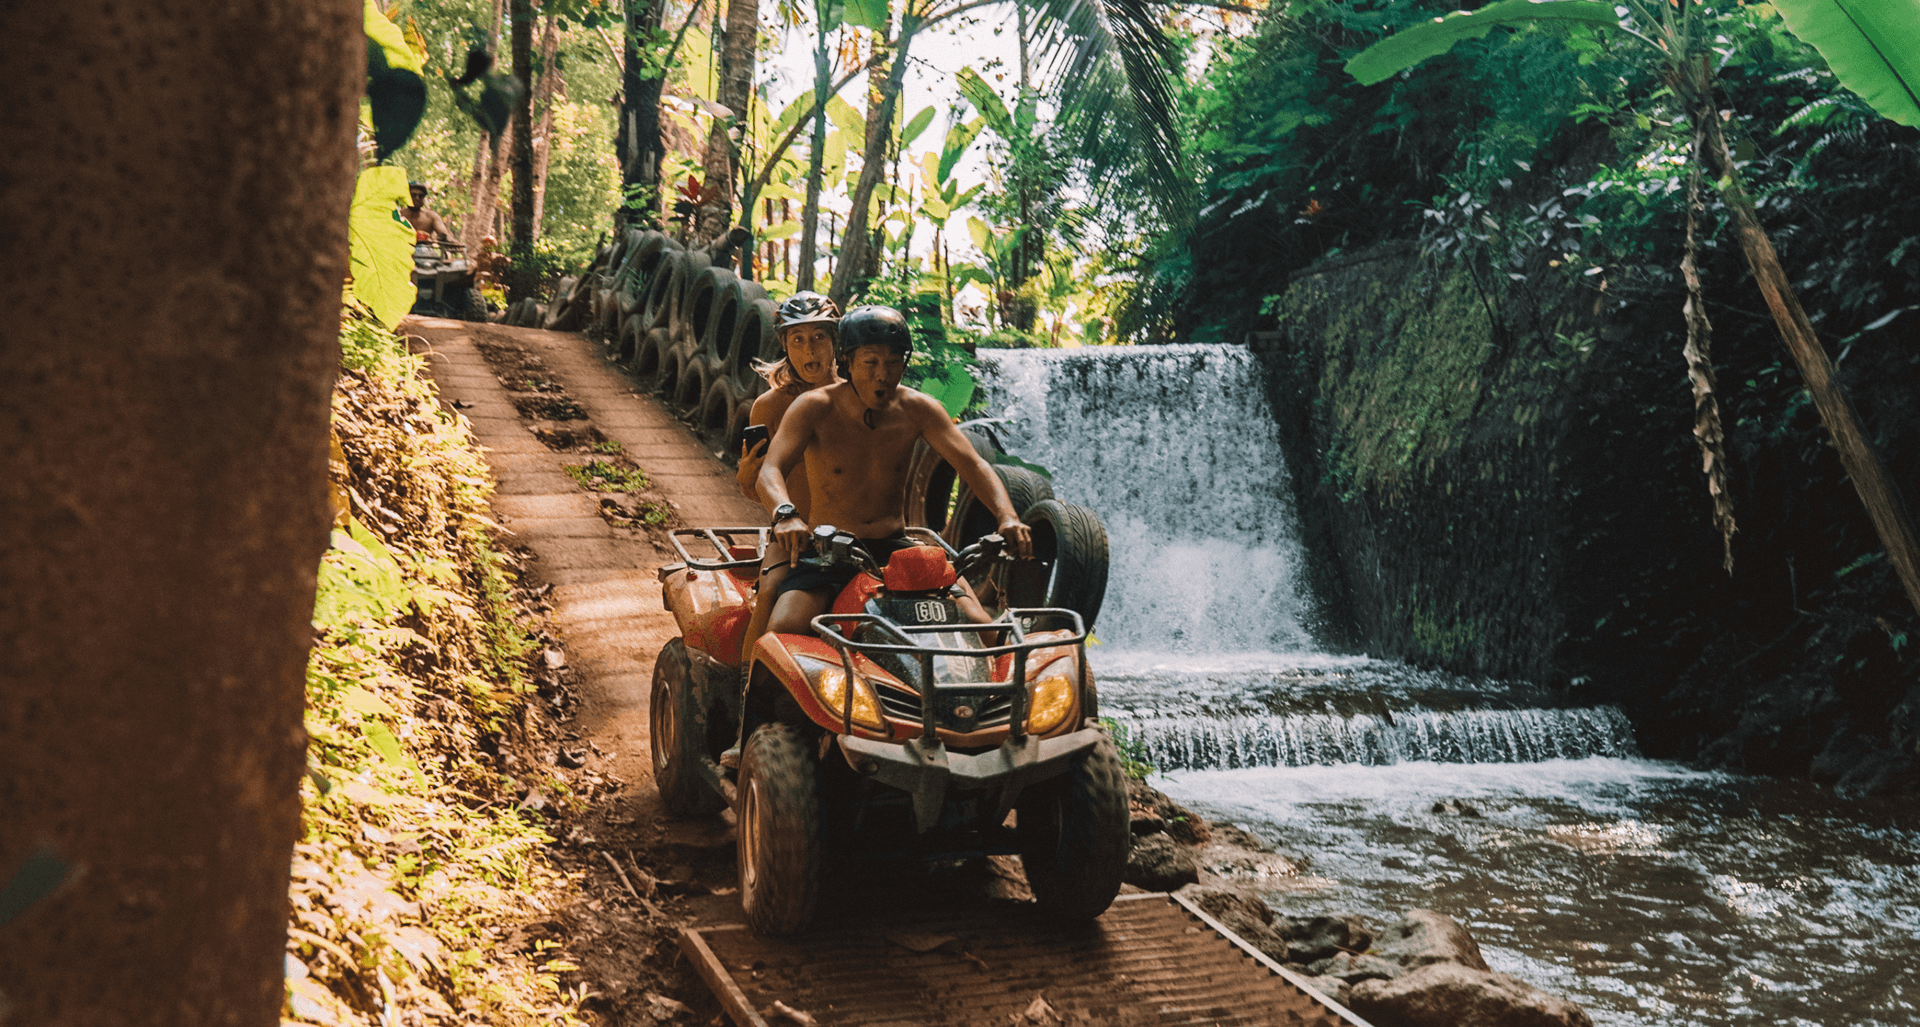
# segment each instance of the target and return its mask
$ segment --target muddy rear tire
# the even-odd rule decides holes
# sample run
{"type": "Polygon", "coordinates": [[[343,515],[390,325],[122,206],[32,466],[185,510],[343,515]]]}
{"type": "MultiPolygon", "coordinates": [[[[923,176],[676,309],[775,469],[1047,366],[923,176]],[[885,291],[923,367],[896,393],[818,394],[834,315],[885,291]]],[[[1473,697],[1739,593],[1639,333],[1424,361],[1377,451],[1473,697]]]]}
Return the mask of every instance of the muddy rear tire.
{"type": "Polygon", "coordinates": [[[822,846],[816,764],[798,730],[788,724],[768,723],[756,729],[743,750],[738,788],[737,845],[741,900],[751,930],[766,936],[790,935],[804,929],[813,919],[819,896],[822,846]]]}
{"type": "Polygon", "coordinates": [[[663,647],[654,665],[649,709],[653,775],[665,809],[671,817],[688,818],[711,815],[725,807],[724,798],[712,789],[696,769],[706,756],[700,745],[705,736],[705,712],[692,688],[691,661],[682,639],[674,638],[663,647]]]}
{"type": "Polygon", "coordinates": [[[1017,839],[1023,868],[1038,905],[1047,913],[1066,920],[1088,920],[1104,912],[1119,892],[1131,844],[1128,792],[1122,766],[1112,741],[1104,737],[1065,774],[1023,789],[1017,803],[1017,839]]]}

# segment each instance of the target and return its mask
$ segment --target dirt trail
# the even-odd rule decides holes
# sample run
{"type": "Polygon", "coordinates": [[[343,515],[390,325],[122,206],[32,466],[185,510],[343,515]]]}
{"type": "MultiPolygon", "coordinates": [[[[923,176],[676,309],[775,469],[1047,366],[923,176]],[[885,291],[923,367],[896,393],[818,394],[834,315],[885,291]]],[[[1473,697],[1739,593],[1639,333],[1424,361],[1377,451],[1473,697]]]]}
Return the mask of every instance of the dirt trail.
{"type": "MultiPolygon", "coordinates": [[[[676,559],[658,522],[663,506],[676,525],[758,525],[766,514],[737,493],[732,474],[688,429],[597,353],[599,349],[581,335],[416,317],[402,323],[416,353],[423,354],[444,401],[469,419],[498,484],[493,507],[509,544],[528,553],[530,575],[551,586],[554,626],[578,708],[564,727],[577,738],[562,740],[552,762],[618,778],[623,788],[567,818],[575,826],[565,841],[585,874],[585,897],[576,908],[559,911],[544,936],[566,944],[607,1023],[652,1023],[677,1000],[703,1006],[704,988],[673,968],[671,932],[679,923],[737,921],[729,818],[671,824],[661,815],[650,769],[648,698],[654,657],[678,629],[662,606],[654,569],[676,559]],[[594,463],[643,469],[652,486],[641,492],[591,491],[566,470],[594,463]],[[620,864],[626,880],[618,880],[608,861],[620,864]]],[[[700,1007],[670,1019],[707,1013],[700,1007]]]]}

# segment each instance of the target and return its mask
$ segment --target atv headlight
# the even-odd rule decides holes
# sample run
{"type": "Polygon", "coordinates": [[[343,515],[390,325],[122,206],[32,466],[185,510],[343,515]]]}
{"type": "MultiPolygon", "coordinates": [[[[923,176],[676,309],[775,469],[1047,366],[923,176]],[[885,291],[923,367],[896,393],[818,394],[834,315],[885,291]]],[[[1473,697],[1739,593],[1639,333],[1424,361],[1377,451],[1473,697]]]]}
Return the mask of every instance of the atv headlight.
{"type": "MultiPolygon", "coordinates": [[[[845,672],[839,667],[823,666],[808,675],[818,697],[834,717],[839,718],[846,709],[848,681],[845,672]]],[[[852,706],[852,719],[856,724],[877,730],[884,728],[878,700],[868,683],[856,675],[853,683],[852,706]]]]}
{"type": "Polygon", "coordinates": [[[1031,688],[1027,728],[1030,733],[1043,735],[1056,729],[1068,716],[1076,706],[1077,685],[1074,660],[1064,659],[1056,662],[1043,670],[1037,681],[1031,688]]]}

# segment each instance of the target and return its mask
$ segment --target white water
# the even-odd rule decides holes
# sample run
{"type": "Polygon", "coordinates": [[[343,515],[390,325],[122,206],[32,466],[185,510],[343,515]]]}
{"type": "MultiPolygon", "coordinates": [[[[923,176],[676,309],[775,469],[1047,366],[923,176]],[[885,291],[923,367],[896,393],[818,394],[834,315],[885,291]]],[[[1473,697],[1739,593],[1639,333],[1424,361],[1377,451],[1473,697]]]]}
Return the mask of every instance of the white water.
{"type": "Polygon", "coordinates": [[[1534,708],[1502,699],[1499,689],[1428,674],[1425,692],[1446,692],[1444,707],[1403,687],[1418,671],[1361,657],[1327,653],[1312,638],[1315,605],[1305,589],[1305,561],[1278,430],[1257,363],[1242,346],[1096,347],[1069,351],[999,351],[985,357],[996,430],[1011,453],[1051,470],[1056,497],[1095,509],[1108,529],[1110,582],[1095,633],[1102,643],[1093,656],[1110,710],[1157,765],[1167,769],[1415,760],[1504,761],[1633,754],[1631,733],[1617,710],[1534,708]],[[1321,709],[1293,701],[1303,685],[1335,694],[1321,709]],[[1180,702],[1209,692],[1229,697],[1232,711],[1180,702]],[[1380,697],[1363,711],[1338,695],[1380,697]]]}
{"type": "Polygon", "coordinates": [[[1244,349],[1217,346],[999,352],[982,360],[999,371],[988,392],[1012,453],[1053,470],[1057,496],[1095,509],[1106,523],[1112,549],[1109,587],[1092,654],[1104,707],[1164,771],[1152,783],[1209,817],[1238,823],[1307,863],[1300,877],[1254,882],[1284,915],[1357,914],[1382,927],[1410,908],[1434,908],[1469,925],[1493,968],[1575,999],[1604,1027],[1666,1027],[1673,1024],[1911,1027],[1920,1023],[1920,824],[1911,811],[1849,806],[1810,786],[1694,771],[1638,758],[1627,722],[1614,707],[1570,709],[1548,690],[1517,683],[1465,679],[1322,649],[1313,639],[1314,605],[1301,587],[1303,561],[1276,430],[1255,367],[1244,349]]]}
{"type": "Polygon", "coordinates": [[[999,373],[990,380],[989,403],[1005,423],[997,427],[1010,451],[1051,471],[1057,497],[1095,509],[1105,521],[1110,543],[1110,584],[1097,633],[1110,647],[1140,656],[1234,654],[1244,665],[1269,665],[1263,654],[1307,655],[1317,650],[1307,628],[1313,609],[1301,586],[1304,561],[1276,424],[1250,355],[1240,347],[1159,346],[1046,351],[1002,351],[985,359],[999,373]]]}

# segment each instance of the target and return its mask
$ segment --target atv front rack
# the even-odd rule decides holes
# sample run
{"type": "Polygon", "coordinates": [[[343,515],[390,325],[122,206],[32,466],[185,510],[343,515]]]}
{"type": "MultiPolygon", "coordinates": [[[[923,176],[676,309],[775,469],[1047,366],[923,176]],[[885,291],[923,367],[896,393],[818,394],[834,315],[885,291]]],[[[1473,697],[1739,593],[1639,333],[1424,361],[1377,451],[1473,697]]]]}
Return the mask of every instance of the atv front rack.
{"type": "Polygon", "coordinates": [[[840,653],[849,685],[841,712],[843,733],[853,732],[852,708],[854,671],[853,655],[892,654],[916,660],[920,664],[921,739],[929,743],[936,738],[936,694],[942,691],[976,694],[996,690],[996,682],[936,682],[932,664],[933,657],[990,658],[1012,654],[1011,674],[1003,687],[1010,701],[1010,737],[1018,744],[1026,735],[1028,696],[1026,677],[1027,654],[1037,649],[1073,645],[1077,653],[1079,697],[1084,704],[1088,689],[1086,649],[1087,630],[1080,614],[1065,608],[1010,608],[992,623],[905,625],[876,614],[822,614],[810,622],[817,633],[840,653]],[[915,635],[942,634],[983,634],[991,632],[1010,632],[1013,640],[1003,645],[975,648],[922,646],[912,641],[915,635]],[[1071,637],[1028,640],[1023,621],[1043,616],[1071,618],[1071,637]],[[898,640],[896,644],[854,641],[835,629],[834,624],[867,625],[898,640]]]}
{"type": "Polygon", "coordinates": [[[763,559],[770,536],[770,529],[766,527],[705,527],[673,529],[670,533],[670,540],[684,562],[677,567],[670,565],[661,569],[663,575],[679,569],[714,571],[757,567],[763,559]],[[719,560],[694,557],[682,540],[682,536],[706,542],[721,556],[719,560]],[[752,536],[755,540],[755,556],[744,559],[735,556],[732,541],[735,536],[752,536]]]}

